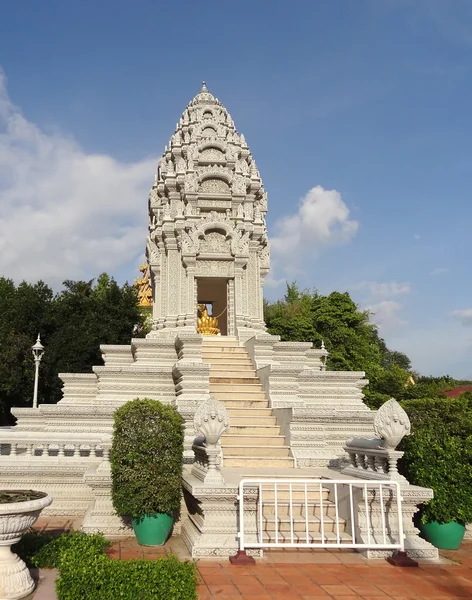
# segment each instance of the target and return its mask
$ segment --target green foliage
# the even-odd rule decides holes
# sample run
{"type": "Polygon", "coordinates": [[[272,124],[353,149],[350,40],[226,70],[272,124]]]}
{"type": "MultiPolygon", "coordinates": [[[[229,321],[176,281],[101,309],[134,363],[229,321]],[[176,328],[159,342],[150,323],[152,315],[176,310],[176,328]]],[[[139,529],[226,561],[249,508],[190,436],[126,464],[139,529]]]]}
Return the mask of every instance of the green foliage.
{"type": "Polygon", "coordinates": [[[67,550],[74,548],[82,552],[102,553],[111,543],[104,538],[101,534],[88,535],[81,532],[73,531],[62,534],[58,536],[50,532],[42,532],[32,529],[22,536],[22,538],[18,543],[12,546],[12,550],[18,554],[30,567],[34,566],[40,568],[58,568],[62,554],[67,550]]]}
{"type": "Polygon", "coordinates": [[[424,506],[422,512],[422,522],[434,521],[443,522],[455,521],[464,522],[472,522],[472,409],[468,399],[460,397],[455,399],[443,398],[409,400],[402,403],[409,416],[412,427],[412,434],[403,440],[401,448],[406,452],[401,467],[402,471],[412,484],[433,488],[435,498],[424,506]]]}
{"type": "Polygon", "coordinates": [[[84,553],[99,554],[104,552],[105,548],[112,544],[100,534],[88,535],[81,532],[72,531],[53,538],[36,552],[32,558],[32,563],[39,568],[59,568],[62,554],[71,549],[77,552],[84,553]]]}
{"type": "Polygon", "coordinates": [[[103,552],[109,544],[101,535],[89,535],[76,532],[66,533],[54,538],[49,534],[33,532],[26,533],[21,542],[12,548],[29,564],[42,568],[58,568],[60,576],[56,583],[58,600],[115,600],[119,598],[123,600],[196,600],[197,577],[195,565],[188,562],[181,563],[173,556],[156,560],[112,560],[103,552]]]}
{"type": "Polygon", "coordinates": [[[369,384],[364,390],[366,403],[370,408],[377,409],[391,396],[399,400],[412,398],[439,397],[446,391],[458,384],[450,377],[437,378],[415,377],[416,385],[411,383],[412,373],[410,360],[404,353],[389,349],[384,341],[379,335],[376,326],[370,322],[370,312],[360,310],[347,293],[334,292],[325,297],[316,291],[305,290],[300,291],[295,283],[288,285],[284,299],[273,303],[265,302],[264,307],[266,324],[270,333],[281,337],[282,341],[310,341],[318,348],[323,340],[329,353],[327,368],[331,370],[365,371],[369,384]]]}
{"type": "Polygon", "coordinates": [[[367,404],[373,408],[377,408],[394,394],[401,399],[410,378],[410,360],[403,353],[389,350],[383,339],[379,337],[376,327],[369,320],[369,312],[360,310],[347,293],[334,292],[325,297],[316,291],[305,290],[301,292],[294,283],[287,286],[287,292],[283,300],[272,303],[265,303],[265,318],[269,332],[280,336],[283,341],[310,341],[318,348],[323,340],[329,353],[327,367],[332,370],[365,371],[370,383],[365,390],[367,404]]]}
{"type": "Polygon", "coordinates": [[[38,552],[55,537],[50,533],[41,532],[37,530],[31,529],[24,534],[19,542],[12,546],[12,551],[16,553],[25,561],[29,568],[30,568],[36,565],[32,562],[38,552]]]}
{"type": "Polygon", "coordinates": [[[60,577],[55,584],[59,600],[115,600],[119,598],[123,600],[197,600],[197,578],[195,565],[188,562],[181,563],[173,556],[150,561],[141,559],[128,561],[112,560],[103,554],[86,552],[73,548],[64,552],[60,562],[60,577]]]}
{"type": "Polygon", "coordinates": [[[55,295],[51,289],[41,281],[35,284],[22,283],[17,286],[10,280],[0,277],[0,424],[10,422],[9,411],[12,406],[31,406],[34,376],[34,364],[31,349],[39,331],[46,349],[39,373],[39,390],[40,402],[54,403],[60,399],[62,385],[57,373],[64,372],[89,372],[92,366],[102,364],[99,344],[128,344],[132,335],[142,335],[144,318],[138,307],[136,290],[128,284],[120,286],[106,274],[101,274],[96,283],[65,281],[63,290],[55,295]]]}
{"type": "Polygon", "coordinates": [[[116,411],[114,417],[113,443],[111,453],[112,487],[113,504],[118,514],[138,518],[145,514],[164,513],[175,515],[179,510],[181,499],[181,476],[183,460],[183,446],[184,434],[182,418],[175,408],[161,403],[155,400],[143,399],[136,399],[125,404],[116,411]]]}

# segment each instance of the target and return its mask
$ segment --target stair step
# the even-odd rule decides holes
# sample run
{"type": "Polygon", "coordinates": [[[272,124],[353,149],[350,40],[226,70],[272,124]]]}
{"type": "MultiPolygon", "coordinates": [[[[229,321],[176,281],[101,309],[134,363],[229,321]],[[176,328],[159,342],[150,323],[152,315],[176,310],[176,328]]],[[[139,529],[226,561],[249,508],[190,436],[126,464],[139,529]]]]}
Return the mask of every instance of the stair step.
{"type": "Polygon", "coordinates": [[[240,386],[251,386],[251,389],[256,386],[258,389],[262,390],[263,388],[258,377],[255,376],[251,377],[244,373],[234,373],[230,376],[224,375],[210,375],[209,382],[212,383],[221,385],[228,384],[232,384],[240,386]]]}
{"type": "Polygon", "coordinates": [[[231,428],[252,427],[262,426],[264,427],[271,426],[275,427],[276,426],[279,428],[276,421],[276,418],[272,416],[251,416],[248,408],[248,415],[235,417],[230,425],[231,428]]]}
{"type": "MultiPolygon", "coordinates": [[[[321,504],[318,502],[313,502],[308,499],[308,509],[306,510],[304,502],[292,500],[292,516],[294,517],[305,518],[306,511],[308,513],[309,519],[314,516],[319,517],[321,513],[321,504]]],[[[262,509],[263,515],[269,518],[275,515],[275,502],[266,502],[263,498],[262,509]]],[[[277,501],[277,517],[290,516],[290,506],[289,502],[281,502],[277,501]]],[[[322,510],[325,517],[336,518],[336,509],[334,504],[330,502],[323,502],[322,510]]]]}
{"type": "MultiPolygon", "coordinates": [[[[277,521],[273,518],[267,518],[263,516],[263,530],[267,532],[275,532],[276,528],[280,532],[290,532],[291,528],[290,517],[286,517],[278,518],[277,521]]],[[[321,533],[321,518],[317,516],[311,516],[308,520],[308,531],[321,533]]],[[[336,533],[336,520],[324,515],[323,520],[325,534],[332,533],[336,533]]],[[[293,531],[302,532],[306,532],[306,522],[305,518],[293,518],[292,521],[293,531]]],[[[344,530],[346,522],[344,519],[338,518],[340,532],[344,530]]]]}
{"type": "MultiPolygon", "coordinates": [[[[277,502],[279,503],[291,500],[290,499],[290,493],[288,486],[283,488],[281,484],[277,484],[277,502]]],[[[268,503],[275,502],[275,491],[273,487],[267,488],[262,487],[262,497],[263,503],[268,503]]],[[[305,502],[305,493],[304,489],[300,489],[300,485],[304,484],[299,484],[298,489],[292,489],[292,502],[305,502]]],[[[308,502],[315,503],[320,501],[320,493],[318,490],[308,487],[306,495],[308,502]]],[[[324,503],[328,504],[329,490],[323,487],[321,497],[324,503]]]]}
{"type": "Polygon", "coordinates": [[[263,456],[259,457],[235,456],[224,457],[224,468],[247,468],[249,469],[254,468],[256,469],[261,468],[294,468],[294,459],[291,457],[280,457],[272,458],[263,456]]]}
{"type": "Polygon", "coordinates": [[[239,339],[235,336],[203,336],[203,345],[218,345],[227,344],[240,345],[239,339]]]}
{"type": "Polygon", "coordinates": [[[276,435],[280,435],[280,426],[276,425],[254,425],[254,419],[250,419],[250,424],[239,425],[233,421],[240,420],[240,417],[234,417],[230,423],[230,432],[235,435],[269,435],[271,436],[276,435]]]}
{"type": "Polygon", "coordinates": [[[240,355],[248,357],[247,351],[243,347],[223,346],[203,346],[202,351],[204,355],[214,354],[217,355],[225,354],[231,357],[236,355],[240,355]]]}
{"type": "Polygon", "coordinates": [[[252,366],[253,365],[230,365],[218,364],[212,363],[210,370],[210,376],[234,376],[240,373],[248,377],[257,377],[256,372],[252,366]]]}
{"type": "Polygon", "coordinates": [[[225,450],[226,446],[226,442],[230,445],[237,445],[244,446],[242,445],[252,446],[264,444],[264,446],[283,446],[285,441],[283,436],[279,435],[274,435],[272,436],[236,434],[227,433],[222,436],[223,449],[225,450]]]}
{"type": "Polygon", "coordinates": [[[290,446],[264,446],[258,445],[254,446],[236,445],[229,445],[223,444],[223,454],[225,462],[228,457],[236,456],[239,457],[243,456],[250,457],[259,457],[264,456],[269,458],[276,457],[290,457],[290,446]]]}
{"type": "Polygon", "coordinates": [[[203,355],[202,357],[203,363],[213,365],[225,365],[230,370],[232,370],[233,366],[248,366],[253,368],[253,363],[249,358],[241,357],[229,358],[226,356],[221,355],[219,356],[207,356],[203,355]]]}
{"type": "MultiPolygon", "coordinates": [[[[308,543],[322,543],[322,538],[321,533],[313,532],[312,533],[309,528],[308,543]]],[[[307,543],[306,532],[294,532],[293,537],[293,543],[307,543]]],[[[264,543],[275,543],[276,541],[275,532],[263,532],[263,539],[264,543]]],[[[279,543],[291,543],[291,533],[281,532],[278,535],[277,539],[279,543]]],[[[340,541],[347,544],[351,542],[351,536],[341,530],[339,535],[340,541]]],[[[337,539],[336,533],[325,531],[324,541],[336,541],[337,539]]]]}
{"type": "Polygon", "coordinates": [[[267,415],[272,416],[272,410],[268,406],[268,400],[233,400],[225,399],[220,401],[228,410],[233,409],[244,410],[244,413],[241,413],[241,416],[247,415],[246,409],[254,409],[261,410],[263,409],[269,411],[267,415]]]}
{"type": "Polygon", "coordinates": [[[240,392],[244,393],[249,392],[255,392],[264,393],[262,385],[257,382],[253,383],[239,383],[238,380],[228,381],[223,381],[219,379],[215,382],[214,378],[210,378],[210,390],[218,391],[223,392],[240,392]]]}
{"type": "MultiPolygon", "coordinates": [[[[246,417],[250,415],[254,415],[257,417],[272,417],[272,409],[262,406],[260,407],[242,408],[238,406],[230,406],[225,402],[225,406],[230,417],[246,417]]],[[[264,404],[263,402],[259,404],[264,404]]]]}
{"type": "Polygon", "coordinates": [[[259,391],[243,391],[239,390],[227,391],[221,391],[221,390],[210,385],[210,390],[211,394],[215,396],[219,400],[235,400],[233,401],[242,400],[252,400],[267,401],[266,397],[265,392],[259,391]]]}

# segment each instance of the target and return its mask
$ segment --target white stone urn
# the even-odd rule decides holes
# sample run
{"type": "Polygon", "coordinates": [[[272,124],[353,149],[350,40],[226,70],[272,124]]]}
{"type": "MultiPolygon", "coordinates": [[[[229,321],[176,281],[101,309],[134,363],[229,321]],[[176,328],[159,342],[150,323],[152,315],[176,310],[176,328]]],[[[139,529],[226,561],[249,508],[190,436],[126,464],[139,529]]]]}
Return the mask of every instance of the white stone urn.
{"type": "Polygon", "coordinates": [[[11,551],[11,546],[19,541],[25,532],[35,523],[43,509],[52,503],[52,498],[44,492],[39,492],[19,490],[5,490],[0,492],[0,600],[16,600],[26,597],[34,590],[35,584],[26,565],[16,554],[11,551]],[[1,502],[5,494],[12,495],[12,502],[1,502]],[[14,501],[16,494],[18,498],[32,496],[33,499],[14,501]]]}

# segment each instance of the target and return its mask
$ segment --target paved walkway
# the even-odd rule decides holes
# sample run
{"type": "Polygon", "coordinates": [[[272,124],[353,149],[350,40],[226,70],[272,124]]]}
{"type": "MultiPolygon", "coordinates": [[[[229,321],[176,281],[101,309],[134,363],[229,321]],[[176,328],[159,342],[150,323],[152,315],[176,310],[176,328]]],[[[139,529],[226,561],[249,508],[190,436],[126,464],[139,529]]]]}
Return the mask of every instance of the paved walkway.
{"type": "MultiPolygon", "coordinates": [[[[472,543],[463,543],[459,551],[442,551],[442,564],[422,564],[417,568],[396,568],[383,561],[365,561],[360,555],[351,552],[311,551],[267,552],[264,560],[258,561],[255,566],[233,566],[226,560],[217,561],[209,559],[198,561],[198,569],[201,581],[199,587],[199,600],[322,600],[429,600],[472,599],[472,543]]],[[[148,548],[140,546],[133,537],[114,542],[108,553],[110,557],[123,559],[146,558],[151,560],[172,553],[182,560],[189,558],[188,552],[179,537],[173,537],[164,547],[148,548]]],[[[50,520],[37,522],[40,529],[68,529],[69,523],[50,520]]]]}

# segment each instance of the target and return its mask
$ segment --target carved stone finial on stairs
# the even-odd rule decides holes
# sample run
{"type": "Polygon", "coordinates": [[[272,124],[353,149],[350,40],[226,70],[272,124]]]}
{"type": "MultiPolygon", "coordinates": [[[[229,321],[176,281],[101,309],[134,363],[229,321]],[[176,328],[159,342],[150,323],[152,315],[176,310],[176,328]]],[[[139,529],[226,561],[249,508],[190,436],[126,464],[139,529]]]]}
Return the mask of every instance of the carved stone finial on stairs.
{"type": "Polygon", "coordinates": [[[405,436],[410,435],[411,428],[409,419],[406,412],[393,397],[379,408],[374,419],[374,430],[377,436],[382,439],[382,446],[386,449],[394,450],[405,436]]]}
{"type": "Polygon", "coordinates": [[[193,447],[195,454],[195,466],[192,472],[198,477],[202,479],[204,483],[217,484],[223,484],[224,480],[217,465],[217,460],[220,453],[220,449],[218,443],[222,435],[229,430],[229,417],[225,406],[212,396],[210,396],[198,406],[194,418],[194,428],[197,438],[193,447]]]}

